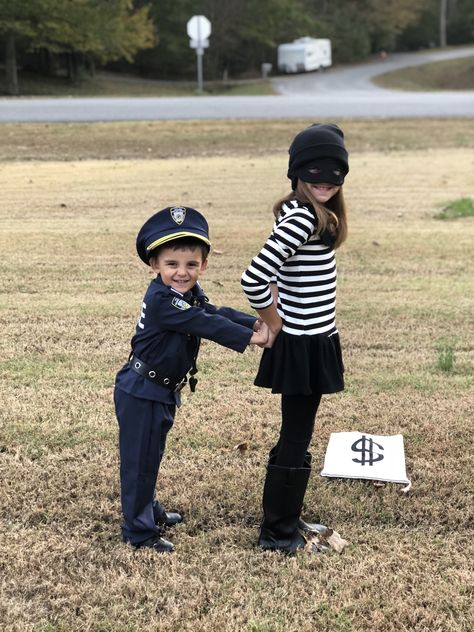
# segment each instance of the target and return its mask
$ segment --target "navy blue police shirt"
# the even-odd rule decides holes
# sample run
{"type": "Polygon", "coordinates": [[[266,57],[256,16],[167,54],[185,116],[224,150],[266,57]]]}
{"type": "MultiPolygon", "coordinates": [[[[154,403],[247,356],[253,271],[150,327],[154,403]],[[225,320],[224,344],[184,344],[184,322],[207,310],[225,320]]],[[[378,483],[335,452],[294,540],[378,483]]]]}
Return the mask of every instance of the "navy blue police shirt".
{"type": "MultiPolygon", "coordinates": [[[[239,352],[243,352],[249,343],[256,318],[248,314],[226,307],[218,308],[209,303],[198,283],[184,295],[163,283],[159,275],[150,284],[143,300],[141,312],[131,344],[134,355],[162,375],[170,376],[172,382],[176,383],[185,377],[192,367],[198,351],[200,339],[205,338],[239,352]]],[[[173,391],[138,374],[127,364],[117,373],[116,384],[117,388],[136,397],[170,404],[179,403],[179,399],[173,391]]]]}

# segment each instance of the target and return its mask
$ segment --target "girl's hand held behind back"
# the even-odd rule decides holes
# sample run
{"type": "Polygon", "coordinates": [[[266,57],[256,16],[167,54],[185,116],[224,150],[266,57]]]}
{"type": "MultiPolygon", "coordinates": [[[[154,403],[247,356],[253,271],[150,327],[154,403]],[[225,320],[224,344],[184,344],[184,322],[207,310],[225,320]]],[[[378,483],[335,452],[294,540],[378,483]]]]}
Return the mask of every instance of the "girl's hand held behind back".
{"type": "Polygon", "coordinates": [[[265,347],[267,345],[269,337],[269,328],[264,322],[260,322],[258,331],[254,331],[250,340],[249,344],[253,344],[257,345],[261,347],[265,347]]]}
{"type": "Polygon", "coordinates": [[[273,345],[280,331],[281,330],[275,331],[273,331],[269,329],[268,340],[266,344],[262,346],[264,346],[264,348],[271,348],[273,345]]]}

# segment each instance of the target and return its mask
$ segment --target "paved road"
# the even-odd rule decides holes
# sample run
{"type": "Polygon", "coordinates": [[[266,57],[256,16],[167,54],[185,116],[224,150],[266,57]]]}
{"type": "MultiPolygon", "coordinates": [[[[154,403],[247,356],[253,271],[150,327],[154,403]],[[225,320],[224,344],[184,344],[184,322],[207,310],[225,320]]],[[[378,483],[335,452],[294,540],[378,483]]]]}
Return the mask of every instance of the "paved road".
{"type": "Polygon", "coordinates": [[[370,82],[370,78],[388,70],[461,56],[474,55],[474,47],[420,54],[395,55],[385,60],[344,69],[332,69],[324,73],[311,73],[289,77],[277,78],[273,81],[282,93],[278,96],[232,97],[203,96],[199,97],[85,98],[0,98],[0,122],[78,122],[91,121],[146,120],[274,118],[309,117],[313,118],[344,117],[364,118],[389,117],[474,117],[474,91],[452,92],[406,92],[380,89],[370,82]]]}
{"type": "Polygon", "coordinates": [[[367,92],[384,94],[393,92],[376,86],[371,80],[378,75],[392,71],[433,62],[442,61],[463,57],[474,56],[474,45],[450,50],[427,51],[419,53],[404,53],[392,54],[381,60],[359,65],[322,72],[317,72],[274,78],[273,83],[275,87],[281,94],[294,95],[320,95],[328,92],[363,93],[367,92]]]}

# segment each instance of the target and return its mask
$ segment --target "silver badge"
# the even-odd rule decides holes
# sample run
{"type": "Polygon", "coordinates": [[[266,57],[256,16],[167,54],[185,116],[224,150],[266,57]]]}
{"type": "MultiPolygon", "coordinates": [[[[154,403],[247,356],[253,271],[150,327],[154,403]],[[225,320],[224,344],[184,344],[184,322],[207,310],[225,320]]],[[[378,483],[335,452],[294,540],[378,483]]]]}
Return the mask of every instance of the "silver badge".
{"type": "Polygon", "coordinates": [[[174,207],[170,209],[170,213],[173,220],[179,225],[180,225],[184,222],[186,215],[186,208],[180,207],[174,207]]]}

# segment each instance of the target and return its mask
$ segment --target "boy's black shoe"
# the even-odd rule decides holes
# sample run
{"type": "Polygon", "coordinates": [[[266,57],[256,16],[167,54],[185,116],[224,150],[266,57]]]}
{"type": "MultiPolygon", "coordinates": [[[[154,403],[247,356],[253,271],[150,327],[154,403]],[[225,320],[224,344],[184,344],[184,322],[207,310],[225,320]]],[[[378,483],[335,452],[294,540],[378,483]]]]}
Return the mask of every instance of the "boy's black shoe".
{"type": "Polygon", "coordinates": [[[183,522],[183,518],[181,514],[174,512],[165,512],[160,518],[157,523],[165,527],[172,527],[178,524],[183,522]]]}
{"type": "Polygon", "coordinates": [[[163,507],[158,500],[153,500],[153,506],[154,520],[156,524],[162,527],[172,527],[179,523],[183,522],[183,518],[181,514],[174,512],[169,512],[165,511],[163,507]]]}
{"type": "Polygon", "coordinates": [[[146,548],[150,548],[159,553],[170,553],[174,551],[174,545],[170,542],[158,536],[152,536],[152,537],[142,542],[132,545],[137,549],[146,548]]]}

